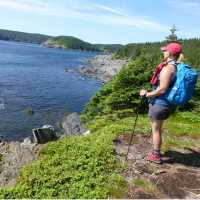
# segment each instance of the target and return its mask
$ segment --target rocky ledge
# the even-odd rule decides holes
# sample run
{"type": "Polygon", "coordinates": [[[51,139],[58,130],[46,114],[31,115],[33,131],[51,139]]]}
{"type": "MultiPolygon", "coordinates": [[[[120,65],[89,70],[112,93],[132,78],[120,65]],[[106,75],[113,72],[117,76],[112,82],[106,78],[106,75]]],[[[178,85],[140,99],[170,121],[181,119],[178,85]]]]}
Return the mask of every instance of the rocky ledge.
{"type": "Polygon", "coordinates": [[[79,67],[77,70],[80,74],[89,76],[94,77],[98,79],[104,83],[110,80],[113,76],[117,74],[123,66],[129,62],[129,60],[113,59],[112,55],[97,55],[97,56],[93,58],[88,60],[88,66],[79,67]]]}
{"type": "Polygon", "coordinates": [[[135,141],[131,144],[127,162],[125,159],[131,135],[130,133],[123,133],[114,140],[113,142],[115,149],[116,158],[123,162],[127,164],[128,168],[121,172],[121,175],[127,180],[128,184],[127,192],[128,194],[126,198],[131,199],[199,199],[200,197],[200,148],[192,148],[194,149],[186,148],[182,149],[176,148],[166,151],[163,155],[163,164],[161,165],[156,164],[147,162],[143,159],[146,154],[151,150],[152,144],[151,135],[138,134],[134,136],[133,141],[135,141]]]}
{"type": "Polygon", "coordinates": [[[22,142],[16,141],[8,142],[4,141],[0,142],[0,187],[8,186],[12,186],[15,184],[16,180],[16,176],[19,169],[23,166],[32,161],[36,159],[37,156],[39,151],[43,145],[44,144],[40,144],[32,143],[30,139],[31,138],[27,138],[22,142]]]}
{"type": "MultiPolygon", "coordinates": [[[[19,170],[25,165],[31,162],[37,158],[41,149],[45,146],[50,139],[52,137],[47,137],[45,132],[45,136],[39,136],[42,137],[42,144],[38,143],[39,140],[35,140],[33,136],[31,137],[25,138],[22,142],[18,141],[0,141],[0,187],[14,186],[16,182],[16,177],[19,170]]],[[[78,134],[86,135],[90,132],[84,128],[83,124],[81,124],[80,119],[78,113],[66,113],[63,117],[62,122],[61,120],[60,125],[62,129],[61,134],[60,133],[56,133],[57,137],[58,140],[63,138],[67,136],[78,134]]],[[[51,139],[55,140],[55,138],[51,139]]]]}

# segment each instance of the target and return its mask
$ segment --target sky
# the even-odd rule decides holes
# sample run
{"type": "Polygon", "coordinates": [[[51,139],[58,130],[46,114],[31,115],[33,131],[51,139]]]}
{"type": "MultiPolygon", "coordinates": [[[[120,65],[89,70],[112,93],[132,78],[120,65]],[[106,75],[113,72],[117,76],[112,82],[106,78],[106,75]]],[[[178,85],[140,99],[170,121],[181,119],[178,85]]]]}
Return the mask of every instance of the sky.
{"type": "Polygon", "coordinates": [[[175,24],[178,30],[176,34],[180,38],[190,38],[199,37],[200,31],[200,0],[0,0],[0,29],[4,29],[20,31],[32,33],[40,33],[55,36],[64,35],[77,37],[90,43],[123,44],[139,42],[162,41],[169,33],[170,28],[175,24]]]}

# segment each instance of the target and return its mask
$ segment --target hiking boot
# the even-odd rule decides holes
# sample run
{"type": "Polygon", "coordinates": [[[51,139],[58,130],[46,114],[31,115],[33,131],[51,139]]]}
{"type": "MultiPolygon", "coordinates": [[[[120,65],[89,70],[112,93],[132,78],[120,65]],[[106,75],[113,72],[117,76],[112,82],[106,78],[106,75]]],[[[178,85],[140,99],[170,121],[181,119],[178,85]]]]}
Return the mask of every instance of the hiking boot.
{"type": "Polygon", "coordinates": [[[162,158],[160,154],[156,154],[152,152],[149,152],[144,158],[144,160],[156,163],[157,164],[162,164],[162,158]]]}

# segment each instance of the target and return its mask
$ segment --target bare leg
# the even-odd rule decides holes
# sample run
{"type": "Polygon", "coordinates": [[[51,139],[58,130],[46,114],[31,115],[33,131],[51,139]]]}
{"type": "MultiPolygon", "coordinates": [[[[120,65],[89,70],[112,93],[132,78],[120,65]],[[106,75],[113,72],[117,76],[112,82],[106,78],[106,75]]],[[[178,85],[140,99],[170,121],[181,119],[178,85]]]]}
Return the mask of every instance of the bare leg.
{"type": "Polygon", "coordinates": [[[153,138],[153,149],[156,150],[160,150],[162,144],[162,140],[161,133],[163,122],[165,120],[155,120],[151,119],[152,134],[153,138]]]}

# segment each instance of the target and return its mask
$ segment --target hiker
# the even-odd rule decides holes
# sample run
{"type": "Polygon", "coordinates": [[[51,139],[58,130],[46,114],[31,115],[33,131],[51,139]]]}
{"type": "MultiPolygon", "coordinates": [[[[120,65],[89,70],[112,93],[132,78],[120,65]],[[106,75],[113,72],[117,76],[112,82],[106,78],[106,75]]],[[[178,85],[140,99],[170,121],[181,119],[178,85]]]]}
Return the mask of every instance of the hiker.
{"type": "Polygon", "coordinates": [[[160,149],[161,149],[162,141],[161,133],[162,127],[164,120],[168,119],[170,115],[175,111],[176,107],[167,101],[164,97],[167,90],[173,83],[175,79],[176,75],[176,65],[182,61],[183,57],[182,50],[182,46],[178,43],[173,42],[161,48],[164,57],[162,62],[155,68],[153,75],[150,81],[152,85],[153,91],[148,92],[147,90],[143,89],[140,92],[140,96],[146,96],[149,100],[149,108],[148,115],[150,119],[152,131],[153,143],[153,150],[145,156],[144,160],[151,161],[157,163],[162,163],[162,159],[160,149]]]}

